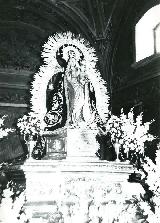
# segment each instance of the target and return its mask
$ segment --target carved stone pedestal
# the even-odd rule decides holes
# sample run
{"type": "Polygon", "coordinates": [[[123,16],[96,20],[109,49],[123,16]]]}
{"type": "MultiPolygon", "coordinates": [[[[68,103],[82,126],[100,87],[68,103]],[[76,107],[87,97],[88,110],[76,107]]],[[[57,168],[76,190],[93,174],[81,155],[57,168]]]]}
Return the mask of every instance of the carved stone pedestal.
{"type": "Polygon", "coordinates": [[[138,197],[142,189],[140,185],[131,183],[128,182],[129,174],[133,172],[132,166],[125,163],[110,162],[104,161],[99,161],[95,154],[99,147],[97,140],[96,142],[97,129],[67,128],[63,128],[55,131],[50,134],[46,134],[47,148],[47,153],[46,160],[37,161],[27,160],[23,167],[26,178],[26,202],[25,206],[26,212],[29,217],[31,223],[101,223],[110,223],[114,222],[127,223],[138,222],[134,211],[128,222],[125,216],[123,221],[118,221],[119,217],[123,218],[123,214],[131,207],[133,210],[132,199],[133,195],[138,197]],[[66,151],[67,155],[66,159],[61,159],[61,153],[66,151]],[[58,156],[54,155],[59,152],[58,156]]]}
{"type": "MultiPolygon", "coordinates": [[[[106,223],[118,222],[117,218],[123,219],[123,214],[125,216],[126,212],[129,208],[133,209],[132,200],[133,195],[138,197],[143,190],[139,184],[134,183],[130,183],[127,181],[129,174],[133,171],[132,166],[126,164],[102,161],[92,162],[87,161],[83,162],[71,162],[68,160],[44,160],[38,161],[26,162],[23,168],[26,176],[26,202],[25,207],[27,215],[30,219],[30,223],[76,223],[74,222],[83,223],[97,223],[101,222],[106,223]]],[[[138,222],[135,215],[130,217],[128,222],[124,216],[124,221],[118,221],[121,223],[127,223],[138,222]]]]}
{"type": "Polygon", "coordinates": [[[99,144],[96,140],[96,136],[98,131],[97,129],[75,128],[67,127],[63,127],[52,132],[46,132],[45,131],[44,136],[46,139],[46,156],[43,158],[46,160],[51,160],[62,159],[66,158],[70,160],[76,159],[77,161],[92,160],[97,160],[99,159],[95,154],[99,148],[99,144]]]}
{"type": "Polygon", "coordinates": [[[67,160],[73,161],[76,160],[79,162],[84,161],[98,161],[99,159],[100,158],[96,157],[96,153],[99,148],[99,145],[97,141],[96,142],[97,129],[89,129],[67,128],[67,140],[66,138],[67,146],[67,160]]]}
{"type": "Polygon", "coordinates": [[[66,157],[66,153],[67,143],[66,139],[67,135],[67,130],[64,126],[64,128],[58,129],[54,131],[50,132],[45,132],[43,136],[45,137],[46,141],[46,156],[42,159],[49,160],[56,160],[65,159],[66,157]]]}

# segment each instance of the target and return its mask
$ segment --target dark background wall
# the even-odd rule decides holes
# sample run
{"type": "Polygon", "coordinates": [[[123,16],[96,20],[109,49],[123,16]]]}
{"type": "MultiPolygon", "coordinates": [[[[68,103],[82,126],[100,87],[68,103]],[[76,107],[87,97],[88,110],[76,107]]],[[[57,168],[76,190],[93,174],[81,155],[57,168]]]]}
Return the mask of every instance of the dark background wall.
{"type": "MultiPolygon", "coordinates": [[[[29,108],[29,87],[34,74],[43,62],[40,55],[44,42],[47,41],[49,35],[59,32],[70,31],[76,34],[80,34],[90,42],[91,46],[95,47],[99,59],[98,66],[103,78],[107,81],[107,83],[111,98],[111,110],[117,115],[122,107],[128,112],[131,107],[135,106],[135,113],[144,112],[144,120],[150,120],[154,118],[156,121],[151,130],[156,135],[160,134],[159,130],[160,112],[160,106],[159,101],[160,89],[159,80],[160,68],[159,57],[154,56],[135,64],[135,43],[134,39],[135,25],[147,10],[153,6],[160,3],[160,1],[154,0],[57,0],[0,0],[0,115],[9,114],[6,122],[8,126],[14,126],[18,117],[22,116],[29,108]]],[[[0,161],[14,158],[23,154],[24,150],[16,134],[0,142],[0,161]]]]}
{"type": "Polygon", "coordinates": [[[140,61],[137,64],[135,61],[135,25],[144,14],[147,11],[152,7],[160,3],[160,1],[137,1],[128,18],[127,24],[122,31],[120,36],[118,42],[112,61],[111,68],[113,76],[112,83],[113,94],[112,107],[113,111],[118,113],[123,106],[127,112],[133,105],[136,114],[143,112],[144,116],[144,121],[149,121],[153,119],[155,120],[151,127],[151,133],[160,136],[159,122],[160,124],[160,104],[159,100],[160,94],[160,76],[160,59],[159,55],[153,55],[140,61]],[[142,3],[142,5],[139,4],[142,3]]]}

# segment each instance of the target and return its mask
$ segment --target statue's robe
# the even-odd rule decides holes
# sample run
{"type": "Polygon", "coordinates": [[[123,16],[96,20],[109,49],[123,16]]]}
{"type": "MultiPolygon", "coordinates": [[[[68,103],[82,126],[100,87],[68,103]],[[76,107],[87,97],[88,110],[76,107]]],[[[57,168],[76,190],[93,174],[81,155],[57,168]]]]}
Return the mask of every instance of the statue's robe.
{"type": "Polygon", "coordinates": [[[51,131],[55,130],[55,129],[63,127],[65,125],[67,118],[67,107],[65,94],[64,83],[64,73],[60,72],[56,74],[55,75],[55,80],[53,84],[53,90],[47,92],[47,99],[46,103],[47,109],[47,113],[44,119],[47,125],[46,130],[51,131]],[[55,99],[53,101],[53,98],[57,98],[55,99]]]}
{"type": "MultiPolygon", "coordinates": [[[[61,72],[54,75],[54,77],[53,90],[47,92],[47,104],[46,102],[47,107],[47,113],[44,119],[47,125],[46,130],[51,131],[62,127],[66,125],[67,119],[71,119],[71,113],[73,112],[73,108],[72,104],[73,104],[75,99],[74,96],[74,92],[72,88],[69,83],[63,83],[65,82],[64,78],[64,73],[61,72]],[[67,95],[68,98],[66,98],[66,93],[67,95]]],[[[93,110],[97,109],[96,108],[96,102],[95,93],[93,87],[91,87],[91,83],[89,82],[86,84],[88,85],[89,95],[89,100],[90,108],[93,110]]],[[[68,123],[71,124],[73,123],[68,123]]]]}

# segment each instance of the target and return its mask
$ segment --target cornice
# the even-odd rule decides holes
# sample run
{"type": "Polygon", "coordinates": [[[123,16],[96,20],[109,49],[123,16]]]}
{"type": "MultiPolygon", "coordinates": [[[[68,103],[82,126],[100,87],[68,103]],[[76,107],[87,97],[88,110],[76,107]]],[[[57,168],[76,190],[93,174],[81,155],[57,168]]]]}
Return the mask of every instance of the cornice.
{"type": "Polygon", "coordinates": [[[30,87],[24,84],[14,84],[8,83],[0,82],[0,88],[6,88],[13,89],[17,89],[28,90],[29,88],[30,87]]]}
{"type": "Polygon", "coordinates": [[[32,74],[33,74],[33,72],[26,70],[24,70],[20,69],[22,70],[17,70],[13,68],[0,68],[0,76],[5,75],[13,75],[20,76],[18,75],[28,77],[32,74]]]}
{"type": "Polygon", "coordinates": [[[13,107],[22,108],[26,108],[29,106],[26,104],[12,103],[4,103],[0,102],[0,107],[13,107]]]}

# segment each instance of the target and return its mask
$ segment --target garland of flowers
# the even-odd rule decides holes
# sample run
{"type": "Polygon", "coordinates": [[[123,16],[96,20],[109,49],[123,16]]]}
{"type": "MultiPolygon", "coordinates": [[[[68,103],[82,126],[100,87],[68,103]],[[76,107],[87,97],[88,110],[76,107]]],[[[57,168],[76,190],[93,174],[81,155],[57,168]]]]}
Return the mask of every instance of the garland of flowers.
{"type": "MultiPolygon", "coordinates": [[[[45,65],[41,65],[39,72],[34,75],[34,79],[32,83],[31,95],[31,108],[33,112],[38,115],[42,123],[44,117],[46,113],[46,89],[49,81],[55,74],[59,72],[63,72],[64,70],[58,63],[56,58],[56,54],[60,48],[66,44],[68,44],[68,49],[69,51],[73,44],[75,46],[83,53],[86,66],[86,73],[93,86],[95,90],[95,94],[97,101],[97,109],[101,119],[105,123],[108,118],[109,108],[108,110],[109,102],[109,98],[105,82],[101,77],[99,71],[97,71],[96,66],[97,58],[94,49],[90,47],[88,42],[79,36],[75,37],[70,31],[65,33],[58,33],[53,36],[49,36],[47,43],[44,44],[44,49],[42,53],[42,57],[44,60],[45,65]]],[[[64,57],[66,60],[66,52],[64,51],[63,59],[64,57]]]]}

